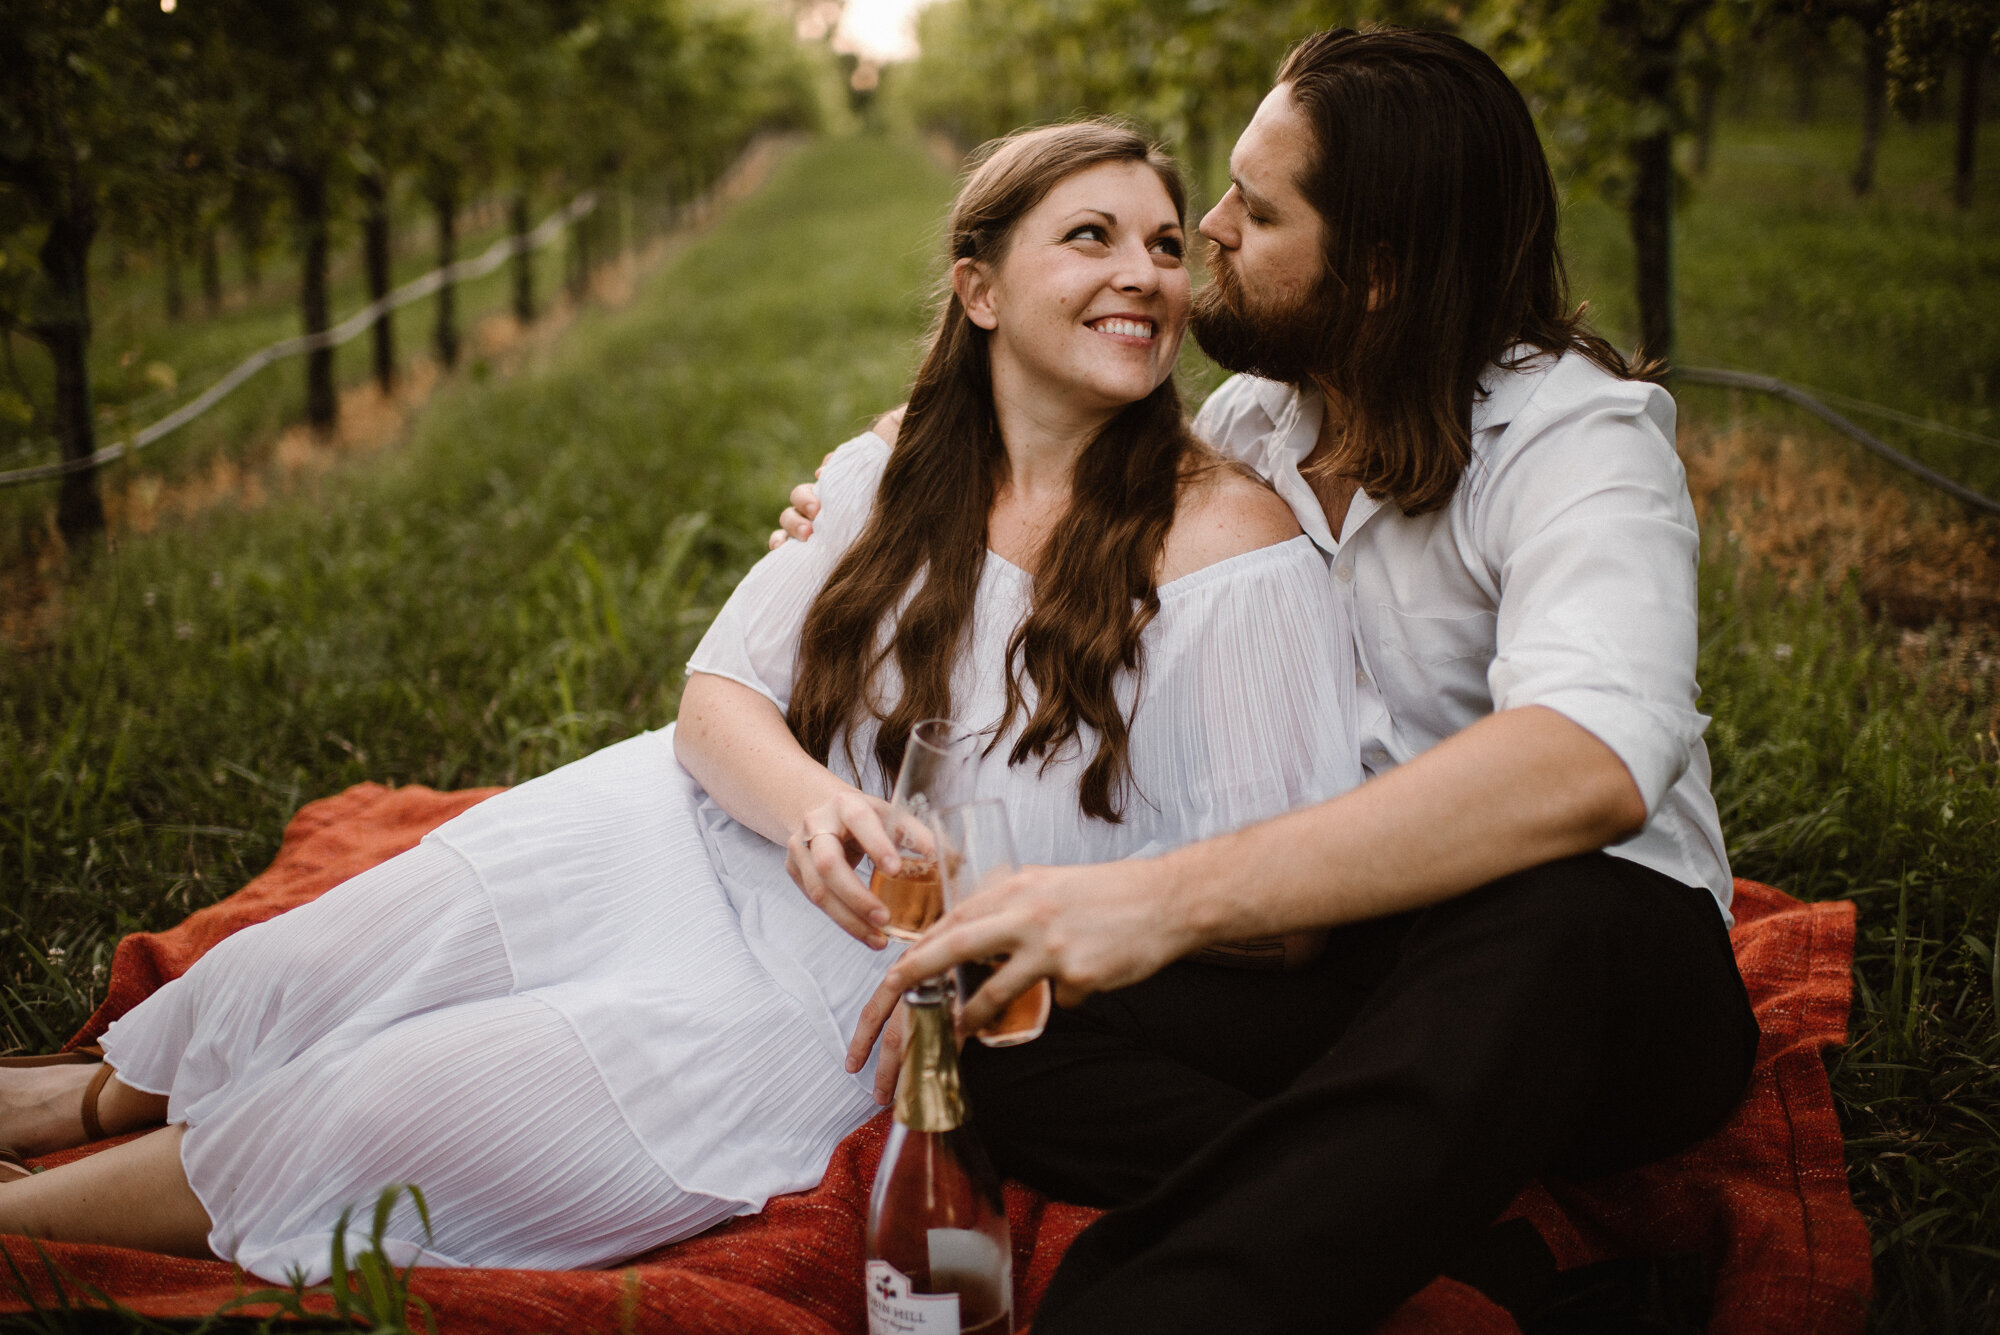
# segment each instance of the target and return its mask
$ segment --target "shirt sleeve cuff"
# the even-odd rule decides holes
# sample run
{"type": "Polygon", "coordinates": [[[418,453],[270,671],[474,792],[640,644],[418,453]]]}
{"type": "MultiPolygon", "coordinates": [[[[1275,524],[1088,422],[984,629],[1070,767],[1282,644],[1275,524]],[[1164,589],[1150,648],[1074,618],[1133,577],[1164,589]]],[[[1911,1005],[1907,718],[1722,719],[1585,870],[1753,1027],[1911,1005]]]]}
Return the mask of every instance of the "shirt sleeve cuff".
{"type": "Polygon", "coordinates": [[[1518,705],[1538,705],[1554,710],[1591,733],[1613,751],[1629,771],[1643,798],[1649,820],[1688,767],[1692,745],[1704,730],[1709,719],[1691,711],[1666,711],[1649,702],[1614,692],[1571,687],[1530,700],[1519,701],[1518,705]]]}

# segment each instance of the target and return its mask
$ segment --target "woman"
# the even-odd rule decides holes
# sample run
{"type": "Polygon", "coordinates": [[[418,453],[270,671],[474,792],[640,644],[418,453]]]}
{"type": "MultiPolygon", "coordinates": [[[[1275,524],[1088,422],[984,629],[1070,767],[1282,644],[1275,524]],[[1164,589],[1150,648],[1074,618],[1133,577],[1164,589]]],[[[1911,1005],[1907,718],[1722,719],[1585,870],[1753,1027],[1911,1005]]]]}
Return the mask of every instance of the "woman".
{"type": "Polygon", "coordinates": [[[1208,457],[1186,432],[1171,377],[1189,306],[1179,181],[1172,165],[1125,128],[1089,122],[1028,132],[1005,141],[970,176],[950,220],[951,288],[894,445],[871,433],[841,447],[824,473],[819,540],[773,553],[748,574],[694,654],[677,727],[626,741],[480,804],[402,856],[277,919],[234,936],[106,1032],[104,1065],[5,1072],[0,1141],[34,1154],[77,1143],[92,1111],[105,1134],[166,1122],[146,1137],[0,1190],[0,1231],[222,1256],[263,1277],[325,1276],[336,1217],[391,1182],[417,1182],[429,1200],[433,1240],[405,1206],[389,1225],[391,1255],[433,1263],[552,1268],[596,1265],[642,1252],[816,1183],[833,1146],[874,1111],[871,1070],[844,1070],[846,1038],[884,966],[881,910],[853,870],[862,855],[894,862],[885,792],[912,723],[945,714],[989,731],[974,787],[1005,799],[1028,860],[1073,863],[1158,850],[1337,792],[1359,779],[1348,712],[1349,650],[1317,556],[1277,497],[1208,457]]]}

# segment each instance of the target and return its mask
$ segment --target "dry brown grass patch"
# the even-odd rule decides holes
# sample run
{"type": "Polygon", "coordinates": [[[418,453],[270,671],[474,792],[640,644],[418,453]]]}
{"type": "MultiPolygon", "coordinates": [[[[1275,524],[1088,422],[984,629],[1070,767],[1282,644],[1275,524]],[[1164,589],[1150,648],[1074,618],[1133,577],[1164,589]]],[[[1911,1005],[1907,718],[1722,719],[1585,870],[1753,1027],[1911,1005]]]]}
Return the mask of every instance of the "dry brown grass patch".
{"type": "Polygon", "coordinates": [[[1682,452],[1697,509],[1710,538],[1726,538],[1794,591],[1853,578],[1867,603],[1896,625],[1924,629],[1936,623],[2000,627],[2000,523],[1971,516],[1949,497],[1918,495],[1873,467],[1859,467],[1843,458],[1845,442],[1751,428],[1715,432],[1696,426],[1682,431],[1682,452]]]}
{"type": "Polygon", "coordinates": [[[1728,543],[1746,558],[1745,572],[1775,577],[1783,589],[1799,595],[1852,581],[1865,605],[1901,631],[1896,658],[1912,680],[1923,680],[1937,705],[1990,704],[1984,727],[2000,753],[2000,523],[1972,515],[1950,498],[1919,492],[1868,460],[1856,460],[1844,439],[1747,427],[1717,430],[1684,423],[1680,448],[1707,541],[1728,543]]]}

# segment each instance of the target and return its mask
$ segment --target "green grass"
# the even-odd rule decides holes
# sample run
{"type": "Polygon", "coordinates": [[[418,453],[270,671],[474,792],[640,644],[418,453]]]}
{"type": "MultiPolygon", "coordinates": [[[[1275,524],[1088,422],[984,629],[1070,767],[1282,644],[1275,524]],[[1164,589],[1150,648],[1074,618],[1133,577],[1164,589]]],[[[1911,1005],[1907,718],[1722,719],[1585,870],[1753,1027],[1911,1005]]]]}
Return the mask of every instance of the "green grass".
{"type": "MultiPolygon", "coordinates": [[[[1871,199],[1855,200],[1848,183],[1859,139],[1851,122],[1724,124],[1718,134],[1708,175],[1692,182],[1678,233],[1679,362],[1761,372],[2000,438],[2000,183],[1989,174],[1972,209],[1961,212],[1950,203],[1952,130],[1945,124],[1910,125],[1892,117],[1883,143],[1878,185],[1871,199]]],[[[1563,221],[1576,296],[1591,301],[1592,318],[1623,346],[1632,347],[1638,328],[1626,218],[1592,196],[1570,200],[1563,221]]],[[[1961,482],[2000,499],[2000,447],[1965,442],[1857,414],[1860,423],[1961,482]]],[[[1761,401],[1732,402],[1724,391],[1686,388],[1683,401],[1696,415],[1773,414],[1761,401]]]]}
{"type": "MultiPolygon", "coordinates": [[[[864,140],[815,144],[616,311],[592,311],[511,379],[448,382],[398,449],[339,467],[299,493],[247,513],[214,512],[123,543],[70,589],[67,618],[40,648],[0,652],[0,1048],[38,1049],[60,1042],[89,1012],[119,934],[167,925],[260,871],[298,804],[364,779],[449,787],[520,780],[672,716],[685,657],[734,579],[754,560],[787,485],[900,391],[920,335],[933,240],[950,182],[916,151],[864,140]]],[[[1912,670],[1903,641],[1846,586],[1797,597],[1714,542],[1705,566],[1702,666],[1719,798],[1738,871],[1810,898],[1850,896],[1862,909],[1854,1044],[1832,1060],[1855,1188],[1879,1248],[1877,1330],[1974,1333],[2000,1322],[2000,1044],[2000,740],[1985,736],[1993,684],[1947,684],[1941,660],[1912,670]]],[[[1615,269],[1616,248],[1578,226],[1578,268],[1588,284],[1615,269]]],[[[1683,275],[1692,350],[1704,316],[1692,257],[1683,275]]],[[[1770,324],[1774,348],[1789,316],[1743,295],[1722,297],[1770,324]]],[[[1952,245],[1980,246],[1949,217],[1931,215],[1952,245]]],[[[1840,200],[1798,233],[1837,231],[1840,200]]],[[[1996,340],[1973,321],[1961,334],[1993,357],[1996,340]]],[[[1813,369],[1749,361],[1812,382],[1813,369]]],[[[1973,413],[1960,398],[1923,411],[1973,413]]]]}
{"type": "Polygon", "coordinates": [[[1773,883],[1804,899],[1850,898],[1859,905],[1853,1042],[1828,1058],[1848,1147],[1849,1178],[1877,1249],[1877,1298],[1871,1330],[1974,1335],[2000,1326],[2000,875],[2000,741],[1982,730],[1997,693],[1991,677],[1966,697],[1945,682],[1942,656],[1912,676],[1899,661],[1897,633],[1872,620],[1851,587],[1807,600],[1781,593],[1768,578],[1714,551],[1705,565],[1701,668],[1717,797],[1736,874],[1773,883]]]}

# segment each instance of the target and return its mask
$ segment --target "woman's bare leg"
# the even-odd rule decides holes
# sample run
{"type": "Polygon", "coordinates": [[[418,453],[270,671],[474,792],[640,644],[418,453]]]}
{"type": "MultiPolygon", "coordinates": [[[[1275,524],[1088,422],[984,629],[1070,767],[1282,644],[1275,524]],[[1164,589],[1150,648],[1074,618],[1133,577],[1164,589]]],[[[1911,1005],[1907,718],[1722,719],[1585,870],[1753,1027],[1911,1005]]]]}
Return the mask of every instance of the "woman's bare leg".
{"type": "Polygon", "coordinates": [[[206,1259],[210,1220],[187,1180],[179,1152],[186,1126],[178,1124],[0,1189],[0,1234],[17,1234],[55,1241],[111,1245],[206,1259]]]}
{"type": "MultiPolygon", "coordinates": [[[[26,1068],[0,1068],[0,1144],[30,1158],[83,1144],[87,1139],[81,1114],[85,1091],[99,1068],[94,1063],[26,1068]]],[[[117,1135],[163,1123],[167,1108],[167,1097],[134,1090],[113,1075],[99,1092],[96,1112],[107,1135],[117,1135]]]]}

